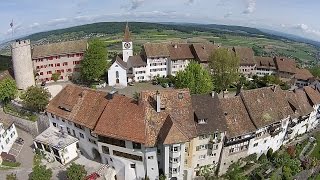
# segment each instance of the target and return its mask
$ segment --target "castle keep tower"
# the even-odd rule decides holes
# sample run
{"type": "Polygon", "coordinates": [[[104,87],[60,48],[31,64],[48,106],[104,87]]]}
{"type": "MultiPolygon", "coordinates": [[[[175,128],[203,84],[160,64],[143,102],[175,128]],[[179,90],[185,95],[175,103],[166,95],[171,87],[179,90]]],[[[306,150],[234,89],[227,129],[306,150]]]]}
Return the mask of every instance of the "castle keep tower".
{"type": "Polygon", "coordinates": [[[18,89],[25,90],[29,87],[33,85],[35,85],[35,81],[34,77],[32,60],[31,55],[31,49],[30,40],[17,40],[17,41],[11,44],[12,61],[15,79],[18,89]]]}
{"type": "Polygon", "coordinates": [[[123,61],[126,62],[127,62],[130,56],[133,56],[133,46],[130,35],[129,27],[128,26],[128,22],[126,25],[124,37],[122,44],[123,54],[123,61]]]}

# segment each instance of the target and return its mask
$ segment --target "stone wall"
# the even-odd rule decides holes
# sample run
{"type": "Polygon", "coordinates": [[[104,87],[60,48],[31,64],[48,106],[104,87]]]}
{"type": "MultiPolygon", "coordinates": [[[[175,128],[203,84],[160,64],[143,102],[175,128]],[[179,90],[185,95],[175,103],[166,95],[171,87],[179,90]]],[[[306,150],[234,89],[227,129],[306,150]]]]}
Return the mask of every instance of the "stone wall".
{"type": "Polygon", "coordinates": [[[30,134],[34,137],[35,137],[39,134],[38,127],[38,123],[36,122],[34,122],[24,119],[8,114],[6,114],[8,118],[14,122],[15,126],[29,133],[30,134]]]}

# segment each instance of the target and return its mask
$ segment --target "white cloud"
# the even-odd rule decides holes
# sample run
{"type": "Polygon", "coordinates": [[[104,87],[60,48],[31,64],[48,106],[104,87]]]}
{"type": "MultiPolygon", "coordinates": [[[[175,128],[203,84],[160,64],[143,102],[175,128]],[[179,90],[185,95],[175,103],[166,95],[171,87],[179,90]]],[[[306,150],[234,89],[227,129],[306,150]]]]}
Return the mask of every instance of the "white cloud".
{"type": "Polygon", "coordinates": [[[246,0],[246,9],[242,12],[245,14],[250,14],[254,12],[256,8],[256,0],[246,0]]]}
{"type": "Polygon", "coordinates": [[[30,29],[38,27],[41,25],[39,23],[35,22],[36,23],[31,23],[33,24],[29,25],[29,28],[32,28],[30,29]]]}
{"type": "Polygon", "coordinates": [[[320,30],[318,30],[308,26],[308,25],[301,23],[303,24],[298,24],[293,27],[303,32],[304,33],[305,33],[315,36],[320,37],[320,30]]]}
{"type": "Polygon", "coordinates": [[[140,7],[141,5],[142,7],[142,4],[146,1],[144,0],[131,0],[131,3],[129,7],[130,10],[134,10],[140,7]]]}
{"type": "Polygon", "coordinates": [[[187,0],[186,3],[188,5],[190,5],[194,3],[196,1],[194,0],[187,0]]]}
{"type": "Polygon", "coordinates": [[[232,14],[232,12],[229,12],[225,14],[224,17],[225,18],[227,18],[231,16],[232,14]]]}

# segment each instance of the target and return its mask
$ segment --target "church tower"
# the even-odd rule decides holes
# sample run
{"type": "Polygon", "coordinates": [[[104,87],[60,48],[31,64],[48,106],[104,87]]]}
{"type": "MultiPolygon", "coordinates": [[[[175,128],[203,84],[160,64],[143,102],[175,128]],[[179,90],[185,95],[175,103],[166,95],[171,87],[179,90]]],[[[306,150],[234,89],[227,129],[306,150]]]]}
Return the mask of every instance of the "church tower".
{"type": "Polygon", "coordinates": [[[128,26],[128,22],[126,25],[124,37],[122,44],[123,54],[123,61],[126,62],[127,62],[130,56],[133,56],[133,46],[130,35],[129,27],[128,26]]]}

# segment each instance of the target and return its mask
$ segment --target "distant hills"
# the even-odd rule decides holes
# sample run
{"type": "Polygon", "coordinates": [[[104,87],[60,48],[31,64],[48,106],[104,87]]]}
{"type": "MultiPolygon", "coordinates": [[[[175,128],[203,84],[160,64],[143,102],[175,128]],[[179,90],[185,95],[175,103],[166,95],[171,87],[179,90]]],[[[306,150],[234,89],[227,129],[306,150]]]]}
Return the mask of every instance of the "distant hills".
{"type": "MultiPolygon", "coordinates": [[[[279,40],[283,40],[283,39],[296,41],[306,43],[320,47],[320,42],[318,42],[307,39],[297,36],[278,32],[270,30],[239,26],[224,25],[212,24],[204,24],[182,23],[157,23],[135,22],[130,22],[130,30],[134,33],[140,33],[144,29],[156,29],[160,31],[163,30],[174,30],[186,33],[191,33],[196,31],[201,32],[208,32],[213,33],[219,35],[226,34],[246,36],[257,37],[263,37],[271,39],[279,40]]],[[[26,37],[33,41],[37,41],[50,36],[61,36],[67,33],[72,33],[78,36],[87,36],[91,34],[115,34],[123,32],[125,26],[125,22],[99,22],[101,23],[96,23],[55,30],[44,32],[37,33],[30,35],[26,37]]]]}

